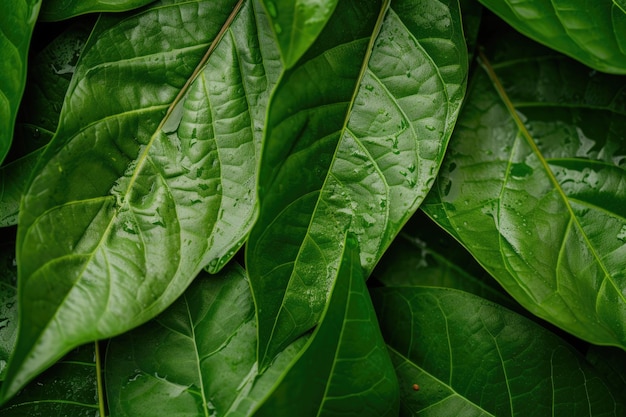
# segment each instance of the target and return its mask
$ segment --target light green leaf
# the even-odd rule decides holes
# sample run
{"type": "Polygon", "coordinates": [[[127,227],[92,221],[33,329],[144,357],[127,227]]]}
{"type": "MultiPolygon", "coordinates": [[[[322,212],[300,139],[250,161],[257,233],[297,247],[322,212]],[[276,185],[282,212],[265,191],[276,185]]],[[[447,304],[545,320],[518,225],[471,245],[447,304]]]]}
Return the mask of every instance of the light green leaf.
{"type": "Polygon", "coordinates": [[[87,13],[106,12],[119,12],[131,10],[149,4],[156,0],[47,0],[42,3],[40,18],[41,21],[57,21],[69,19],[73,17],[87,13]]]}
{"type": "Polygon", "coordinates": [[[549,1],[537,0],[520,1],[506,0],[478,0],[523,34],[549,47],[568,55],[597,70],[611,73],[626,74],[626,3],[622,0],[553,0],[549,1]]]}
{"type": "Polygon", "coordinates": [[[36,175],[21,204],[17,250],[19,273],[21,325],[15,352],[2,393],[5,400],[21,386],[75,345],[121,333],[154,317],[176,299],[204,266],[217,271],[242,243],[254,219],[256,151],[264,118],[264,97],[270,89],[251,2],[165,1],[131,16],[110,15],[101,18],[79,62],[63,108],[58,131],[42,157],[36,175]]]}
{"type": "Polygon", "coordinates": [[[340,410],[358,410],[359,415],[377,417],[397,415],[397,381],[382,338],[360,268],[355,242],[349,242],[329,304],[320,324],[312,334],[297,340],[280,353],[263,374],[259,376],[256,360],[256,326],[253,303],[245,273],[239,266],[231,265],[216,276],[199,276],[182,297],[156,319],[141,327],[111,341],[107,355],[107,388],[112,417],[169,415],[204,416],[211,415],[230,416],[322,416],[341,415],[340,410]]]}
{"type": "Polygon", "coordinates": [[[259,358],[262,368],[287,344],[315,325],[324,306],[339,263],[343,236],[348,229],[359,238],[362,265],[367,276],[397,233],[426,195],[436,175],[464,93],[467,54],[461,28],[458,1],[429,1],[423,2],[397,1],[388,10],[373,2],[361,3],[341,2],[315,43],[290,71],[285,72],[272,98],[259,176],[260,214],[247,246],[247,261],[259,319],[259,358]],[[380,31],[372,45],[367,43],[380,31]]]}
{"type": "Polygon", "coordinates": [[[620,395],[626,385],[616,388],[595,369],[573,348],[561,339],[538,325],[500,306],[473,295],[452,289],[416,287],[373,288],[372,296],[399,380],[401,396],[401,416],[496,416],[500,417],[565,416],[622,416],[626,411],[625,397],[620,395]]]}
{"type": "Polygon", "coordinates": [[[27,58],[31,36],[42,0],[4,1],[2,13],[0,15],[0,58],[0,164],[3,161],[11,145],[13,137],[14,125],[19,105],[25,85],[27,64],[27,58]]]}
{"type": "Polygon", "coordinates": [[[593,71],[563,56],[513,34],[500,33],[499,38],[486,47],[471,88],[437,183],[423,206],[427,213],[464,244],[484,267],[528,310],[589,342],[626,347],[626,143],[622,138],[626,127],[626,79],[593,71]]]}
{"type": "Polygon", "coordinates": [[[338,0],[262,0],[268,13],[274,33],[277,38],[285,68],[291,68],[313,43],[324,27],[337,5],[338,0]]]}

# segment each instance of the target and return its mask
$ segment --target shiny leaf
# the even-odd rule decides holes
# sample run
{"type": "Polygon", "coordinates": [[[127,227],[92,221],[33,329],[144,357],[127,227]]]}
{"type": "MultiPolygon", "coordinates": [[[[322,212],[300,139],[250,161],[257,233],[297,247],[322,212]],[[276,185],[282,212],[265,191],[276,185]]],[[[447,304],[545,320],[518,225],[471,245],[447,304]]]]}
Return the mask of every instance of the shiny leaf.
{"type": "Polygon", "coordinates": [[[437,183],[423,207],[439,223],[464,244],[485,268],[528,310],[589,342],[626,347],[626,188],[626,142],[622,139],[626,126],[626,78],[595,72],[563,56],[513,34],[501,34],[491,45],[486,45],[466,102],[437,183]]]}
{"type": "Polygon", "coordinates": [[[338,0],[262,0],[268,13],[274,33],[278,41],[285,68],[291,68],[313,43],[324,27],[337,5],[338,0]]]}
{"type": "Polygon", "coordinates": [[[156,0],[47,0],[42,3],[40,18],[41,21],[54,21],[65,20],[85,13],[108,12],[117,12],[126,11],[146,5],[156,0]]]}
{"type": "Polygon", "coordinates": [[[216,276],[202,276],[195,280],[182,297],[156,319],[141,327],[111,341],[107,356],[107,388],[112,417],[169,415],[274,416],[322,416],[341,415],[341,410],[359,410],[359,415],[376,417],[397,415],[397,384],[360,269],[355,243],[349,243],[330,302],[320,324],[312,334],[297,340],[280,353],[264,373],[259,376],[256,361],[256,326],[253,303],[244,270],[237,266],[229,266],[216,276]]]}
{"type": "Polygon", "coordinates": [[[24,197],[20,212],[17,250],[19,274],[21,325],[16,349],[3,390],[4,399],[71,348],[91,340],[113,336],[151,319],[175,300],[204,266],[217,271],[241,244],[254,218],[256,150],[265,113],[263,97],[269,88],[251,3],[199,1],[165,1],[134,15],[108,15],[100,19],[80,59],[63,108],[57,133],[41,158],[36,175],[24,197]]]}
{"type": "Polygon", "coordinates": [[[17,334],[17,320],[18,316],[17,299],[17,266],[15,260],[14,235],[14,230],[5,228],[4,233],[5,242],[0,243],[0,381],[4,380],[9,359],[15,345],[15,341],[17,334]]]}
{"type": "Polygon", "coordinates": [[[294,68],[285,73],[272,97],[259,176],[260,216],[250,236],[247,251],[247,261],[259,319],[259,359],[263,368],[281,348],[316,324],[325,302],[339,263],[343,236],[348,229],[359,238],[362,267],[369,273],[402,226],[419,205],[433,182],[463,96],[467,64],[457,0],[419,2],[395,1],[387,11],[372,1],[358,7],[350,2],[341,2],[315,43],[294,68]],[[367,43],[380,31],[372,46],[367,43]]]}
{"type": "Polygon", "coordinates": [[[3,161],[11,145],[17,112],[24,88],[26,79],[27,57],[31,36],[42,0],[24,0],[4,2],[2,12],[0,16],[0,58],[0,163],[3,161]]]}
{"type": "Polygon", "coordinates": [[[530,321],[500,306],[473,295],[453,289],[414,287],[374,288],[372,296],[399,380],[401,395],[401,416],[493,416],[504,417],[525,416],[622,416],[626,411],[626,398],[619,395],[626,385],[615,388],[572,347],[550,332],[530,321]]]}
{"type": "Polygon", "coordinates": [[[591,67],[601,71],[626,75],[626,2],[622,0],[603,1],[591,0],[553,0],[549,1],[537,0],[518,1],[510,0],[478,0],[522,33],[539,42],[574,58],[591,67]]]}

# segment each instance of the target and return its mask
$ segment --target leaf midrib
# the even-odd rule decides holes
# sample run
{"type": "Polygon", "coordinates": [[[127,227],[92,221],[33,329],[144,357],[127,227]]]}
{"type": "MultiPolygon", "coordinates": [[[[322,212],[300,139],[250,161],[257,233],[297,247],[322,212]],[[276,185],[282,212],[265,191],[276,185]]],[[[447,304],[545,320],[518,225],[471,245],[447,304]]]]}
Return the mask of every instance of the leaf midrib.
{"type": "Polygon", "coordinates": [[[568,197],[563,190],[550,167],[548,162],[540,151],[537,145],[528,131],[516,110],[514,105],[509,98],[495,71],[490,62],[481,49],[479,49],[479,62],[491,81],[494,88],[504,104],[517,127],[519,132],[541,164],[545,172],[554,188],[560,196],[562,201],[566,207],[569,214],[594,258],[604,274],[603,280],[608,280],[615,289],[618,296],[625,305],[626,303],[626,295],[622,294],[618,289],[620,288],[615,281],[582,227],[571,205],[568,197]]]}

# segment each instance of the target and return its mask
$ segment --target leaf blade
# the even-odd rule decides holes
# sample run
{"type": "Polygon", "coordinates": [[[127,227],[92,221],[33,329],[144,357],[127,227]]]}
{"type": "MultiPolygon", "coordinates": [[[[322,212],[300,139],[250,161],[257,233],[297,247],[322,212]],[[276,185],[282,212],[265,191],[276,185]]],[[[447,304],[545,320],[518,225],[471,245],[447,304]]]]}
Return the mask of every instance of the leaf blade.
{"type": "MultiPolygon", "coordinates": [[[[246,255],[259,316],[260,361],[265,364],[280,347],[314,325],[319,315],[337,266],[344,233],[348,229],[359,237],[363,267],[367,272],[371,270],[402,225],[419,204],[433,181],[463,96],[467,54],[462,36],[458,1],[444,3],[395,2],[384,18],[371,53],[359,78],[360,86],[346,92],[347,83],[321,79],[336,71],[344,79],[339,61],[313,80],[298,72],[309,56],[316,56],[336,24],[332,17],[316,43],[299,62],[300,67],[294,67],[285,76],[273,95],[260,170],[260,215],[248,243],[246,255]],[[424,15],[442,24],[422,27],[424,15]],[[283,243],[277,255],[276,241],[283,243]],[[301,97],[306,97],[308,104],[304,105],[301,97]]],[[[365,17],[346,17],[338,19],[342,31],[346,21],[366,21],[365,17]]],[[[334,13],[345,13],[343,3],[334,13]]],[[[341,32],[332,39],[341,39],[341,32]]]]}
{"type": "Polygon", "coordinates": [[[13,359],[12,383],[3,386],[5,398],[70,346],[117,334],[148,320],[171,303],[206,264],[217,270],[233,255],[255,217],[254,199],[244,187],[254,179],[259,118],[263,113],[263,97],[269,87],[265,78],[242,76],[251,69],[262,72],[263,58],[255,47],[251,63],[219,66],[222,72],[215,74],[211,59],[250,58],[249,45],[238,42],[256,42],[256,23],[250,2],[216,4],[209,1],[159,3],[134,15],[103,17],[81,60],[70,95],[65,104],[57,136],[47,148],[38,173],[25,196],[19,220],[22,232],[18,239],[18,262],[23,290],[20,302],[24,313],[20,349],[13,359]],[[243,96],[241,81],[254,84],[243,100],[236,98],[221,107],[218,93],[206,84],[213,75],[243,96]],[[136,47],[108,52],[107,45],[128,42],[128,33],[142,28],[154,38],[149,43],[139,36],[136,47]],[[241,115],[231,127],[242,131],[237,134],[206,111],[224,112],[218,116],[241,115]],[[168,30],[161,30],[163,21],[180,32],[180,37],[169,36],[168,30]],[[204,53],[211,58],[191,78],[204,53]],[[234,27],[252,36],[226,36],[234,27]],[[215,105],[198,108],[199,96],[215,105]],[[239,218],[231,224],[232,216],[219,217],[226,209],[239,218]],[[132,66],[152,69],[150,78],[132,66]],[[226,150],[231,159],[218,160],[219,152],[226,150]],[[98,100],[99,94],[107,91],[112,100],[98,100]],[[34,349],[36,353],[25,365],[26,353],[34,349]],[[119,79],[127,80],[123,88],[116,88],[119,79]],[[55,243],[46,237],[56,232],[55,243]],[[245,165],[236,170],[240,158],[245,165]],[[116,86],[107,88],[107,80],[116,86]]]}
{"type": "Polygon", "coordinates": [[[0,106],[0,163],[3,161],[10,148],[13,137],[14,125],[19,105],[25,85],[28,52],[30,39],[41,4],[41,0],[31,0],[21,2],[11,3],[0,18],[0,51],[4,58],[0,64],[0,106]]]}
{"type": "Polygon", "coordinates": [[[620,89],[616,93],[615,82],[623,82],[617,77],[589,73],[589,69],[536,45],[511,36],[502,37],[490,53],[501,53],[501,61],[485,65],[485,72],[476,75],[474,90],[459,125],[456,145],[453,138],[448,161],[436,189],[423,208],[438,222],[465,245],[479,261],[521,304],[534,313],[585,340],[624,347],[624,331],[619,322],[624,313],[622,261],[619,254],[624,251],[624,242],[619,238],[625,220],[616,204],[625,199],[621,184],[624,176],[623,161],[624,149],[615,133],[625,121],[620,89]],[[545,89],[541,87],[561,70],[563,82],[545,89]],[[467,158],[468,144],[478,142],[484,151],[467,158]],[[524,77],[511,78],[512,66],[525,68],[524,77]],[[525,84],[524,91],[514,91],[525,84]]]}

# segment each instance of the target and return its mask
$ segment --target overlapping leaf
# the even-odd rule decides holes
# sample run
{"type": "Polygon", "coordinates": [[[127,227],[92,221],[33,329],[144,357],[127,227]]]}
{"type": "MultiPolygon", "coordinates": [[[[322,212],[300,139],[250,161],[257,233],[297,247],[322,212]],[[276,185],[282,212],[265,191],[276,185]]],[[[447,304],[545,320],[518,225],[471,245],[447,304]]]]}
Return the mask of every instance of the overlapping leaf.
{"type": "Polygon", "coordinates": [[[622,0],[603,1],[589,0],[553,0],[549,1],[537,0],[520,1],[506,0],[478,0],[497,14],[522,33],[537,41],[572,57],[597,70],[626,75],[626,2],[622,0]]]}
{"type": "Polygon", "coordinates": [[[357,6],[349,2],[341,2],[316,42],[293,69],[285,73],[271,101],[259,179],[261,209],[259,219],[251,234],[247,250],[247,258],[259,319],[259,358],[264,365],[291,340],[315,324],[323,307],[339,261],[343,236],[348,229],[359,238],[363,269],[369,273],[402,225],[419,205],[434,180],[463,95],[467,63],[457,1],[435,1],[422,2],[395,1],[376,30],[374,23],[386,12],[373,2],[357,6]],[[367,43],[380,30],[372,47],[367,43]],[[362,62],[364,68],[359,74],[358,67],[362,62]]]}
{"type": "Polygon", "coordinates": [[[108,12],[117,12],[126,11],[143,6],[155,1],[156,0],[46,0],[43,4],[41,8],[40,20],[45,21],[54,21],[65,20],[85,13],[108,12]]]}
{"type": "Polygon", "coordinates": [[[0,164],[4,159],[12,142],[15,120],[25,84],[27,64],[27,57],[31,36],[42,0],[24,0],[26,1],[8,2],[3,5],[3,9],[0,15],[0,58],[0,164]]]}
{"type": "Polygon", "coordinates": [[[479,261],[527,309],[581,338],[594,343],[626,347],[626,214],[626,142],[622,139],[626,126],[626,79],[595,72],[565,57],[513,34],[506,36],[502,33],[498,41],[486,47],[489,55],[481,57],[482,65],[472,82],[472,88],[453,138],[437,184],[423,206],[430,215],[466,246],[479,261]]]}
{"type": "Polygon", "coordinates": [[[359,415],[376,417],[396,415],[398,395],[396,378],[386,350],[360,269],[360,263],[354,242],[349,242],[330,302],[318,328],[310,335],[299,339],[285,349],[262,375],[258,375],[256,360],[256,329],[253,303],[244,271],[239,266],[229,266],[218,276],[203,276],[196,280],[179,300],[155,320],[112,341],[107,356],[108,394],[112,417],[170,415],[204,416],[209,415],[236,416],[322,416],[341,415],[340,410],[350,409],[359,410],[359,415]]]}
{"type": "Polygon", "coordinates": [[[258,34],[252,2],[164,1],[133,15],[102,17],[84,50],[64,105],[58,131],[42,157],[37,174],[24,197],[19,218],[18,253],[21,323],[18,343],[3,390],[5,398],[75,345],[122,332],[155,316],[181,294],[192,279],[208,263],[213,271],[219,269],[241,244],[254,217],[256,152],[264,114],[264,96],[270,88],[258,39],[268,35],[258,34]]]}
{"type": "Polygon", "coordinates": [[[285,68],[291,68],[313,43],[324,27],[337,5],[338,0],[264,0],[263,2],[269,15],[273,30],[278,42],[285,68]]]}
{"type": "Polygon", "coordinates": [[[506,309],[473,295],[452,289],[417,287],[374,288],[372,296],[399,380],[401,393],[401,416],[496,416],[500,417],[529,416],[622,416],[626,410],[626,404],[623,395],[625,384],[616,386],[603,377],[602,373],[591,367],[577,351],[558,337],[532,322],[506,309]]]}
{"type": "Polygon", "coordinates": [[[67,90],[79,56],[90,32],[90,25],[85,22],[78,22],[65,30],[31,59],[28,75],[29,82],[25,90],[16,125],[15,136],[11,151],[10,157],[15,159],[0,168],[0,228],[16,224],[22,195],[27,186],[33,169],[44,147],[51,139],[56,129],[65,94],[67,90]]]}

